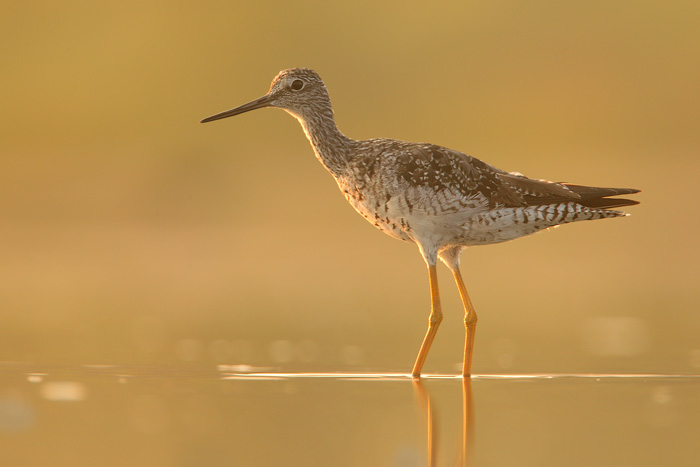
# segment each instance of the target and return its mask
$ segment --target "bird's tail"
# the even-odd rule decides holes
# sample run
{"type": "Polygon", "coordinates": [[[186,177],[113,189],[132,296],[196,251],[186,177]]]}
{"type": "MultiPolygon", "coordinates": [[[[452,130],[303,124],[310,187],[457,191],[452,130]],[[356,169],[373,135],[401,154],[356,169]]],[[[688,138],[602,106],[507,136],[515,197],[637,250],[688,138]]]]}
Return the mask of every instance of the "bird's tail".
{"type": "Polygon", "coordinates": [[[640,204],[639,201],[622,198],[609,198],[612,196],[632,194],[640,192],[638,189],[624,188],[607,188],[583,186],[564,183],[563,185],[580,197],[575,202],[586,207],[596,209],[609,209],[640,204]]]}

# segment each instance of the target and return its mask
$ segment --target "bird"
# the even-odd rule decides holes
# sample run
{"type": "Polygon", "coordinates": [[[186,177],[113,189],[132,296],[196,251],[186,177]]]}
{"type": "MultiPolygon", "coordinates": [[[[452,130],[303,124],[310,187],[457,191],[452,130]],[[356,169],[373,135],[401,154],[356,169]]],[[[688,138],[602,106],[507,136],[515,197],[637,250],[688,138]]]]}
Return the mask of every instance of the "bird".
{"type": "Polygon", "coordinates": [[[285,110],[299,121],[319,161],[334,178],[343,195],[356,211],[381,231],[397,239],[415,243],[428,268],[431,305],[427,329],[411,372],[412,377],[419,378],[443,316],[437,278],[437,263],[440,259],[452,272],[464,309],[465,341],[461,376],[470,379],[477,317],[459,268],[461,252],[467,247],[505,242],[563,224],[580,221],[620,217],[629,215],[613,208],[635,205],[638,201],[613,196],[639,193],[637,188],[602,188],[529,178],[518,172],[507,172],[469,155],[438,145],[382,138],[357,140],[347,137],[338,129],[327,88],[318,73],[308,68],[292,68],[281,71],[272,81],[268,92],[261,97],[238,107],[204,118],[201,124],[268,107],[285,110]]]}

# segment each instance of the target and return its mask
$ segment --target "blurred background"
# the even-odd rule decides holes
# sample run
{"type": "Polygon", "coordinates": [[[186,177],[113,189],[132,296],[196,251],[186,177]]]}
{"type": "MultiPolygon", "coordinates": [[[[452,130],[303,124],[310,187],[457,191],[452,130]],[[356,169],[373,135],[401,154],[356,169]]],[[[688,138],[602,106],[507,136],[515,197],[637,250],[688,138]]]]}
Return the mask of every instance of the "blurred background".
{"type": "MultiPolygon", "coordinates": [[[[3,4],[0,25],[2,38],[0,175],[0,360],[38,363],[249,365],[292,371],[409,371],[426,328],[429,309],[428,273],[415,246],[384,236],[352,210],[315,157],[297,122],[280,110],[265,110],[202,126],[198,120],[264,95],[279,69],[301,66],[315,68],[327,83],[341,131],[356,139],[383,137],[436,143],[471,154],[501,168],[539,178],[583,184],[643,189],[629,218],[570,225],[510,243],[470,249],[462,255],[463,273],[479,315],[474,373],[565,372],[630,372],[697,373],[700,368],[697,180],[700,145],[700,5],[696,2],[558,2],[360,2],[14,2],[3,4]]],[[[448,271],[440,267],[445,319],[425,368],[429,372],[457,372],[463,343],[462,307],[448,271]]]]}

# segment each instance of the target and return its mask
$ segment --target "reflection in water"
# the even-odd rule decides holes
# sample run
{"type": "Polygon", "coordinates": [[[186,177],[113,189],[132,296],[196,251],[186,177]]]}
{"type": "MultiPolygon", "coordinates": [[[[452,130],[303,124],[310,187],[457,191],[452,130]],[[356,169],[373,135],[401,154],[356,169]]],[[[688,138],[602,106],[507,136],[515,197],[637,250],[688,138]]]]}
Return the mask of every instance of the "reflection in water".
{"type": "Polygon", "coordinates": [[[475,375],[468,381],[457,375],[425,375],[419,382],[401,373],[278,373],[274,369],[248,365],[194,366],[80,365],[43,365],[0,362],[0,442],[10,436],[0,451],[2,465],[54,465],[60,456],[63,465],[91,466],[100,455],[120,460],[120,465],[168,466],[233,465],[259,466],[296,465],[307,467],[330,465],[329,459],[343,459],[342,465],[393,465],[402,467],[432,465],[603,466],[696,466],[698,457],[700,375],[644,374],[565,374],[475,375]],[[472,384],[480,391],[473,402],[472,384]]]}
{"type": "MultiPolygon", "coordinates": [[[[461,380],[462,398],[462,431],[461,442],[457,464],[459,466],[467,466],[471,457],[474,437],[474,416],[472,386],[472,378],[464,378],[460,375],[423,375],[420,379],[404,373],[293,373],[261,372],[262,368],[240,365],[219,365],[218,369],[222,374],[222,379],[229,380],[280,380],[303,379],[320,379],[378,381],[412,381],[413,386],[417,401],[424,416],[426,424],[427,452],[430,466],[438,466],[438,415],[429,392],[424,381],[432,379],[439,380],[461,380]]],[[[526,375],[548,377],[554,375],[526,375]]],[[[489,375],[496,377],[504,375],[489,375]]],[[[473,376],[479,378],[484,376],[473,376]]]]}
{"type": "MultiPolygon", "coordinates": [[[[471,378],[462,378],[462,428],[461,447],[458,458],[457,466],[467,466],[471,457],[473,444],[474,432],[474,418],[472,388],[472,383],[471,378]]],[[[422,379],[414,379],[413,382],[417,398],[425,416],[427,428],[427,448],[429,463],[431,467],[438,465],[438,454],[437,450],[438,434],[438,418],[429,393],[422,379]]]]}
{"type": "Polygon", "coordinates": [[[43,381],[44,376],[47,374],[43,373],[31,373],[27,375],[27,381],[28,381],[32,383],[39,383],[43,381]]]}
{"type": "Polygon", "coordinates": [[[432,467],[437,465],[436,443],[437,439],[437,434],[436,417],[433,410],[432,403],[429,393],[422,380],[415,378],[413,382],[417,398],[424,412],[427,424],[427,449],[429,461],[429,465],[432,467]]]}
{"type": "Polygon", "coordinates": [[[80,401],[84,400],[87,394],[87,389],[83,383],[75,381],[53,381],[44,383],[40,387],[39,393],[45,400],[60,401],[80,401]]]}
{"type": "MultiPolygon", "coordinates": [[[[464,380],[460,375],[424,375],[419,379],[413,379],[409,374],[401,373],[280,373],[258,367],[238,365],[234,366],[220,365],[218,369],[223,380],[289,380],[306,380],[319,382],[323,380],[348,381],[373,381],[380,382],[399,381],[412,382],[415,398],[423,417],[425,428],[421,429],[429,465],[450,465],[455,458],[458,466],[475,465],[475,423],[472,381],[496,383],[500,381],[519,385],[519,394],[528,394],[527,388],[532,388],[531,383],[552,381],[581,388],[592,382],[613,384],[617,381],[628,381],[633,384],[659,384],[653,382],[665,382],[669,384],[675,380],[680,384],[697,383],[700,379],[700,375],[646,374],[506,374],[475,375],[464,380]],[[439,397],[437,405],[427,386],[442,381],[453,381],[461,385],[462,406],[461,437],[458,447],[458,455],[451,457],[452,448],[440,448],[440,442],[445,443],[439,427],[446,422],[440,418],[442,405],[457,406],[456,401],[439,397]]],[[[672,398],[668,385],[654,387],[650,399],[658,406],[668,406],[672,398]]],[[[671,424],[665,415],[667,411],[653,410],[649,413],[655,425],[665,427],[671,424]]],[[[517,426],[519,412],[506,409],[508,427],[517,426]]],[[[482,420],[482,431],[502,422],[497,416],[482,420]]],[[[511,445],[520,442],[529,425],[522,425],[517,440],[510,440],[511,445]]],[[[508,451],[499,451],[497,455],[505,459],[510,459],[508,451]]],[[[482,451],[488,451],[488,441],[481,439],[482,451]]],[[[416,466],[417,458],[410,456],[406,461],[416,466]]],[[[451,430],[447,430],[444,437],[449,441],[451,430]]],[[[566,392],[574,399],[577,392],[566,392]]],[[[570,404],[575,413],[578,403],[570,404]]],[[[570,420],[581,419],[579,413],[570,420]]],[[[499,436],[503,434],[502,427],[497,430],[499,436]]],[[[543,408],[539,413],[546,414],[547,410],[543,408]]],[[[454,412],[447,412],[446,419],[454,412]]],[[[525,461],[522,465],[534,465],[525,461]]],[[[590,413],[596,413],[595,407],[590,413]]],[[[524,417],[529,420],[531,415],[524,417]]],[[[535,465],[550,465],[545,463],[535,465]]],[[[514,465],[506,463],[501,465],[514,465]]]]}
{"type": "Polygon", "coordinates": [[[472,454],[473,456],[474,432],[474,413],[472,391],[472,383],[471,378],[464,378],[462,382],[463,408],[463,429],[462,446],[463,446],[461,459],[463,465],[467,465],[472,454]]]}

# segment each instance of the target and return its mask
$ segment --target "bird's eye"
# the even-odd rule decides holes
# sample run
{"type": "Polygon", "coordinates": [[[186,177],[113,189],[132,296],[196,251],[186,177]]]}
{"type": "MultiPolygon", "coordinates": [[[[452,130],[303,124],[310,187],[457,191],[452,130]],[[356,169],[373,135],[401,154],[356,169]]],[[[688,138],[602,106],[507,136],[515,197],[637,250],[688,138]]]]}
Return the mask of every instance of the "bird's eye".
{"type": "Polygon", "coordinates": [[[304,86],[304,82],[302,80],[298,79],[297,79],[292,82],[290,87],[291,87],[292,90],[297,91],[301,90],[304,86]]]}

